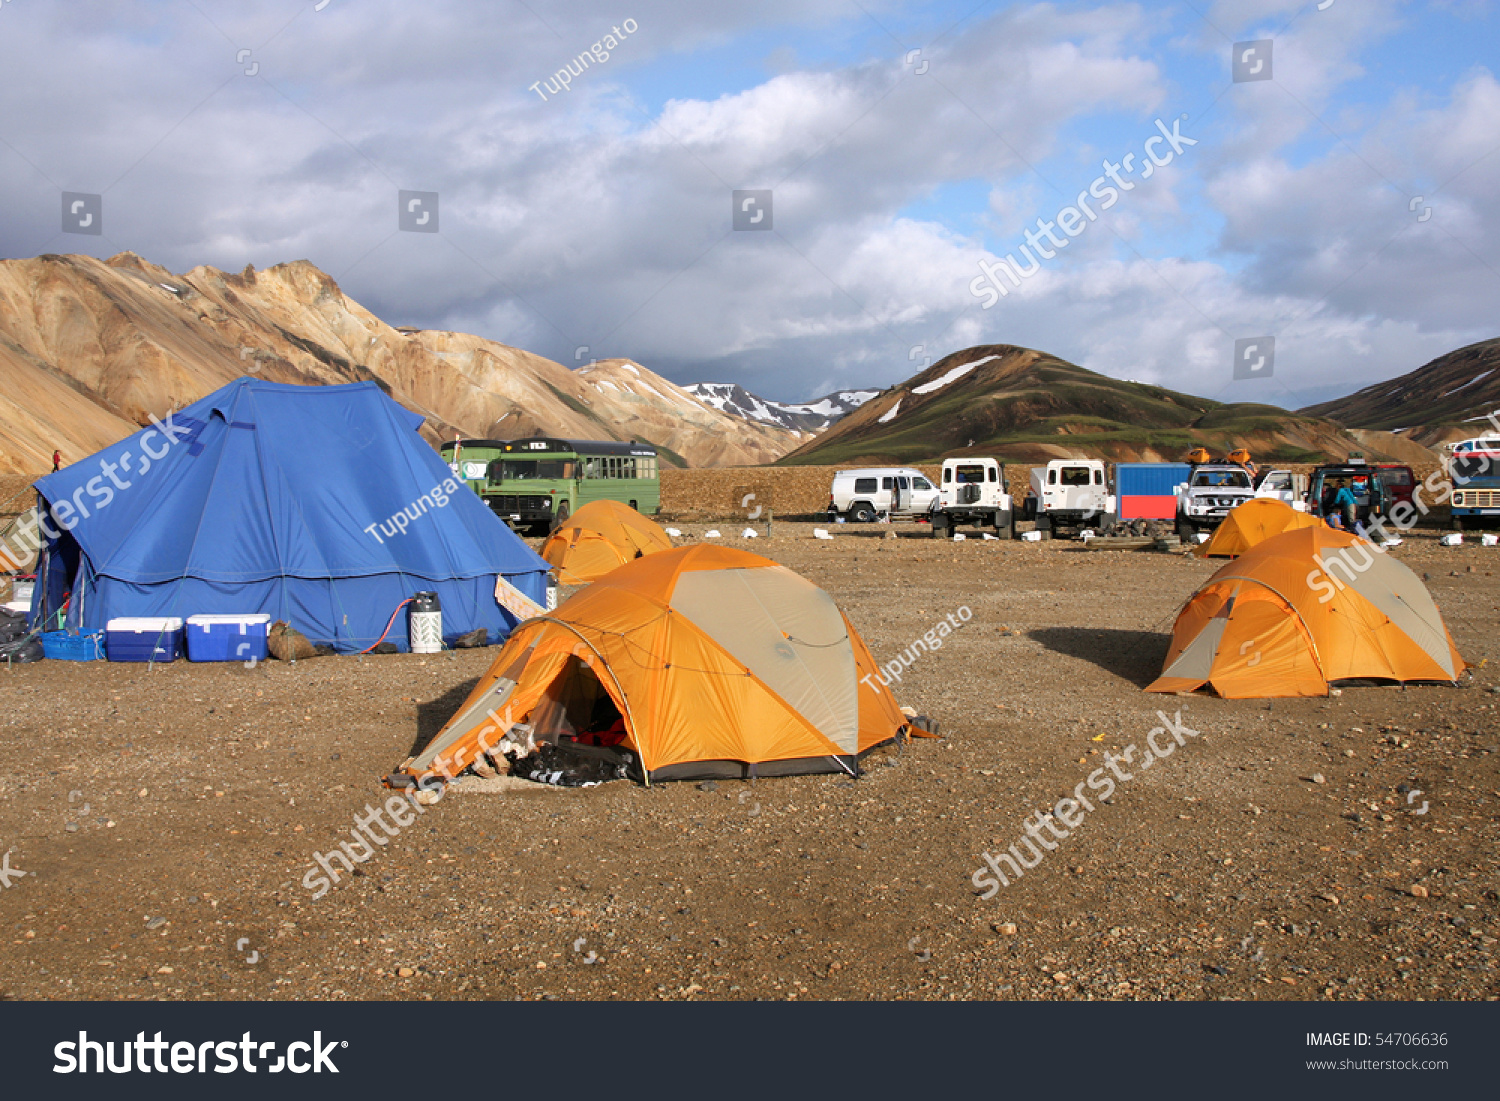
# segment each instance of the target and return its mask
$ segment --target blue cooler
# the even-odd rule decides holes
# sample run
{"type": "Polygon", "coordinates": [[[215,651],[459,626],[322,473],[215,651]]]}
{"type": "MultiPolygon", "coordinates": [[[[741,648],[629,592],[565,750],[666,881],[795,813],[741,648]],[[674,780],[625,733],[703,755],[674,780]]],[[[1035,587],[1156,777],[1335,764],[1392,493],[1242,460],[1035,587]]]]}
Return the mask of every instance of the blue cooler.
{"type": "Polygon", "coordinates": [[[176,660],[182,653],[184,637],[183,619],[175,617],[127,617],[108,620],[105,630],[107,658],[113,662],[168,662],[176,660]]]}
{"type": "Polygon", "coordinates": [[[268,655],[267,643],[271,617],[267,614],[213,615],[206,614],[187,617],[186,645],[188,658],[195,662],[264,661],[268,655]]]}

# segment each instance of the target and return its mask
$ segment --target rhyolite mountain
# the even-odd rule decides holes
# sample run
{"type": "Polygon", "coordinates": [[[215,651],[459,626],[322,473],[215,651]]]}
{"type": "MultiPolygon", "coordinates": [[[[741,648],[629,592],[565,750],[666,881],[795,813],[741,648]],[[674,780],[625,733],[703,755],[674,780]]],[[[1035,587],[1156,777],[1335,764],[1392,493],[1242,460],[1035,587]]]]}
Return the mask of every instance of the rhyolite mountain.
{"type": "Polygon", "coordinates": [[[231,274],[206,266],[178,275],[127,252],[108,259],[53,255],[0,261],[0,472],[33,474],[48,470],[54,448],[72,463],[242,375],[311,386],[373,380],[402,405],[424,416],[423,434],[432,442],[460,436],[518,438],[539,433],[575,438],[647,440],[660,447],[669,463],[703,466],[769,463],[800,441],[788,429],[723,413],[638,364],[608,359],[577,372],[538,355],[465,333],[392,327],[348,297],[333,279],[305,260],[231,274]],[[630,392],[602,384],[611,370],[636,381],[630,392]]]}

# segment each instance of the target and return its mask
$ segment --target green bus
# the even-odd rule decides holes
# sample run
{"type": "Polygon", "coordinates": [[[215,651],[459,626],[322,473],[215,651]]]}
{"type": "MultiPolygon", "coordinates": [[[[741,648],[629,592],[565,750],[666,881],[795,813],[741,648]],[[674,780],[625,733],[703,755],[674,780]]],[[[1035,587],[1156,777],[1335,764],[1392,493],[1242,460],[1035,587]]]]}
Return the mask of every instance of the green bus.
{"type": "Polygon", "coordinates": [[[505,443],[502,455],[489,464],[488,487],[482,494],[494,512],[514,527],[553,529],[584,504],[601,499],[617,500],[645,514],[655,515],[660,509],[660,488],[657,449],[648,443],[576,440],[541,437],[505,443]]]}
{"type": "Polygon", "coordinates": [[[489,483],[488,474],[490,464],[502,455],[508,441],[489,439],[457,439],[440,444],[439,452],[442,458],[456,476],[482,497],[494,489],[489,483]]]}

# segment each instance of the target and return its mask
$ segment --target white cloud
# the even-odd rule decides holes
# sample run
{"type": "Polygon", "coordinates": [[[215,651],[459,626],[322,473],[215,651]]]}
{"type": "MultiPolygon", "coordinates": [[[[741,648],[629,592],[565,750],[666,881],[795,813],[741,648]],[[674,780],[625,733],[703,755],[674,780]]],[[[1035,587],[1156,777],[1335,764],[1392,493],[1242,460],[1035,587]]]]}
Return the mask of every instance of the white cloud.
{"type": "MultiPolygon", "coordinates": [[[[1405,87],[1345,103],[1339,92],[1362,77],[1361,51],[1399,31],[1404,10],[1388,0],[1315,12],[1300,3],[1217,3],[1208,15],[1230,38],[1277,31],[1277,81],[1230,87],[1210,115],[1183,123],[1201,144],[1130,195],[1013,295],[984,312],[966,289],[982,256],[979,229],[1003,251],[1153,131],[1152,119],[1202,110],[1220,90],[1178,76],[1211,57],[1229,64],[1226,38],[1186,11],[1164,26],[1158,11],[1127,4],[1007,8],[923,48],[924,75],[903,64],[901,47],[843,65],[791,68],[818,49],[774,48],[774,73],[721,96],[679,94],[653,115],[627,93],[654,64],[690,68],[697,54],[775,22],[813,46],[852,15],[846,3],[635,4],[638,32],[547,104],[525,89],[595,42],[609,26],[582,0],[514,9],[441,2],[333,4],[322,12],[196,0],[216,26],[184,6],[124,14],[112,4],[6,5],[0,51],[10,109],[0,121],[0,246],[7,255],[131,248],[178,271],[205,262],[232,269],[308,257],[390,322],[469,329],[569,362],[576,345],[641,361],[678,379],[732,378],[771,398],[801,399],[842,387],[891,384],[957,347],[992,342],[1031,344],[1097,369],[1207,394],[1224,389],[1234,336],[1278,333],[1278,378],[1325,387],[1401,372],[1457,344],[1493,334],[1494,278],[1474,259],[1497,256],[1500,87],[1487,68],[1466,67],[1443,98],[1405,87]],[[57,235],[57,190],[105,191],[105,239],[57,235]],[[989,189],[987,206],[949,224],[902,214],[952,184],[978,180],[989,189]],[[395,233],[396,188],[440,191],[442,234],[395,233]],[[731,232],[729,189],[775,188],[775,233],[731,232]],[[1423,224],[1404,208],[1419,193],[1435,213],[1423,224]],[[242,47],[261,75],[243,76],[242,47]]],[[[897,4],[864,5],[882,19],[897,4]]]]}

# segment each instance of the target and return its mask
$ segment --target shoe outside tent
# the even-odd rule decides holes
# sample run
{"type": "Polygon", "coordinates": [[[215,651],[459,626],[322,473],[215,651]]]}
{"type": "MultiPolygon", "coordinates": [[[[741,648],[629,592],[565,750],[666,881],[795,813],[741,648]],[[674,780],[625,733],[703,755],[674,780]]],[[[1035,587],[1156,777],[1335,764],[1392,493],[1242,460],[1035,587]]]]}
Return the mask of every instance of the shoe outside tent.
{"type": "MultiPolygon", "coordinates": [[[[113,618],[266,613],[339,652],[359,652],[376,643],[404,600],[423,590],[438,593],[446,639],[484,628],[488,642],[501,641],[519,619],[496,601],[497,578],[503,578],[535,602],[546,601],[546,565],[458,479],[417,432],[424,418],[399,406],[376,385],[296,386],[242,378],[94,455],[34,483],[46,519],[32,610],[53,624],[61,612],[69,631],[93,632],[113,618]]],[[[406,650],[406,631],[397,625],[386,640],[406,650]]]]}
{"type": "Polygon", "coordinates": [[[619,566],[643,556],[673,549],[672,540],[658,524],[621,502],[605,499],[585,504],[554,531],[541,548],[541,556],[554,567],[559,584],[578,585],[591,583],[619,566]]]}
{"type": "Polygon", "coordinates": [[[1220,569],[1187,602],[1178,615],[1163,673],[1146,691],[1184,694],[1206,686],[1225,699],[1327,695],[1332,684],[1363,681],[1386,683],[1455,682],[1465,666],[1428,591],[1412,570],[1361,538],[1319,525],[1270,537],[1220,569]]]}
{"type": "Polygon", "coordinates": [[[748,552],[712,545],[697,545],[645,556],[613,571],[548,614],[520,625],[457,713],[422,752],[406,761],[390,783],[456,776],[518,723],[530,723],[538,740],[558,740],[599,724],[601,702],[623,732],[616,748],[634,756],[634,772],[646,781],[707,777],[742,777],[837,771],[856,772],[859,755],[896,737],[907,723],[865,645],[828,594],[786,568],[748,552]]]}
{"type": "Polygon", "coordinates": [[[1296,510],[1283,501],[1272,498],[1256,498],[1234,507],[1216,529],[1209,540],[1193,549],[1193,553],[1200,557],[1237,557],[1272,536],[1291,530],[1318,526],[1323,522],[1307,513],[1296,510]]]}

